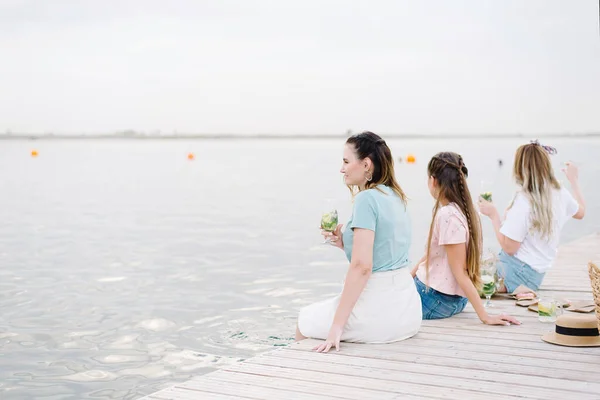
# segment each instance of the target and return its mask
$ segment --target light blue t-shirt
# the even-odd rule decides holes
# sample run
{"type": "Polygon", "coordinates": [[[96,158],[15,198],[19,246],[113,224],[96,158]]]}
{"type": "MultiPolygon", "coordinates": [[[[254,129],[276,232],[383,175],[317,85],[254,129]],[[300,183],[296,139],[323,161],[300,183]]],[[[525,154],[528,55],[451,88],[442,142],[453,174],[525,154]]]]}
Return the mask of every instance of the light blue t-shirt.
{"type": "Polygon", "coordinates": [[[373,272],[390,271],[405,267],[409,264],[409,250],[411,242],[411,226],[410,219],[405,206],[401,199],[388,186],[378,185],[379,190],[373,188],[359,192],[355,197],[352,215],[345,228],[343,235],[344,250],[349,261],[351,260],[354,233],[352,228],[362,228],[371,230],[375,232],[373,255],[373,272]]]}

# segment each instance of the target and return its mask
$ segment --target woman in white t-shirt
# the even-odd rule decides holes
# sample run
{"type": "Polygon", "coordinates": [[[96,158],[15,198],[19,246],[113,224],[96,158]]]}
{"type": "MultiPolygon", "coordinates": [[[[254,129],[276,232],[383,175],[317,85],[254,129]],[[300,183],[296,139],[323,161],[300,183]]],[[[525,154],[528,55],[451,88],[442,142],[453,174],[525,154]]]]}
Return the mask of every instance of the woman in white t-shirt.
{"type": "Polygon", "coordinates": [[[520,189],[516,194],[502,223],[494,204],[479,197],[480,212],[491,219],[497,238],[502,249],[498,274],[504,277],[504,287],[499,290],[512,292],[520,285],[524,285],[533,290],[539,289],[546,271],[550,269],[557,254],[561,230],[569,218],[582,219],[585,213],[585,203],[579,186],[577,166],[567,162],[564,171],[573,191],[572,196],[567,189],[561,187],[554,175],[549,155],[557,152],[554,148],[542,145],[537,141],[533,141],[529,144],[520,146],[516,152],[513,170],[513,175],[520,189]]]}

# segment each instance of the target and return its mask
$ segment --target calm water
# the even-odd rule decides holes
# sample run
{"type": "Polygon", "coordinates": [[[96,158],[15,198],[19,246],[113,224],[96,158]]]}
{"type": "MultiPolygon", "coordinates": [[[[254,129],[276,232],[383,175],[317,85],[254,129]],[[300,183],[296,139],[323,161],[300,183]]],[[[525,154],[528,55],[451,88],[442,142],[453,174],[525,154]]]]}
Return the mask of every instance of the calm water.
{"type": "MultiPolygon", "coordinates": [[[[291,342],[298,310],[303,305],[337,293],[347,264],[342,251],[320,244],[318,225],[327,198],[333,198],[344,221],[349,215],[351,203],[339,171],[343,140],[151,141],[0,141],[0,399],[135,399],[169,385],[291,342]],[[196,161],[187,161],[188,152],[196,153],[196,161]],[[39,150],[39,158],[29,157],[32,149],[39,150]]],[[[412,259],[418,258],[424,245],[433,203],[427,191],[425,169],[429,157],[439,150],[461,151],[471,172],[470,187],[478,193],[481,179],[492,180],[495,200],[504,209],[514,189],[510,179],[510,166],[515,148],[522,140],[477,140],[389,140],[395,157],[416,154],[416,165],[397,164],[397,177],[411,199],[409,206],[413,221],[412,259]],[[497,166],[499,157],[505,161],[504,167],[497,166]]],[[[559,149],[556,164],[571,158],[581,164],[581,177],[589,207],[585,221],[569,223],[563,232],[564,241],[599,230],[598,208],[600,193],[592,177],[599,169],[600,141],[593,139],[558,139],[550,142],[559,149]]],[[[490,224],[485,223],[486,245],[495,249],[490,224]]]]}

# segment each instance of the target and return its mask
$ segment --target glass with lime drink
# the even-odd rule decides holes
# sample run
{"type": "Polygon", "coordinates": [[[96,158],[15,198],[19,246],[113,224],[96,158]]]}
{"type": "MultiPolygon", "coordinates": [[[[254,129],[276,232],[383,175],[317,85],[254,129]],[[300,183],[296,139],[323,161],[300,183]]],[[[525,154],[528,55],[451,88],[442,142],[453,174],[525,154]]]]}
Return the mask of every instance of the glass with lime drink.
{"type": "Polygon", "coordinates": [[[482,294],[486,297],[486,301],[483,306],[487,308],[493,307],[491,303],[491,297],[496,291],[495,273],[496,273],[495,265],[491,264],[483,265],[481,267],[482,294]]]}
{"type": "Polygon", "coordinates": [[[492,200],[492,192],[488,191],[486,192],[484,192],[480,193],[480,196],[485,200],[489,202],[493,201],[492,200]]]}
{"type": "Polygon", "coordinates": [[[489,181],[484,180],[482,181],[481,182],[480,193],[480,197],[489,202],[493,201],[492,200],[492,183],[489,181]]]}
{"type": "Polygon", "coordinates": [[[550,298],[541,298],[538,303],[538,317],[541,322],[555,322],[557,318],[557,302],[550,298]]]}
{"type": "MultiPolygon", "coordinates": [[[[489,181],[482,180],[480,184],[480,189],[479,196],[483,199],[489,202],[493,201],[492,200],[492,183],[489,181]]],[[[480,211],[479,213],[481,215],[482,215],[480,211]]]]}
{"type": "MultiPolygon", "coordinates": [[[[336,230],[338,223],[338,213],[336,209],[332,209],[324,213],[321,218],[321,229],[322,229],[328,232],[333,232],[336,230]]],[[[326,239],[323,244],[330,243],[330,239],[326,239]]]]}

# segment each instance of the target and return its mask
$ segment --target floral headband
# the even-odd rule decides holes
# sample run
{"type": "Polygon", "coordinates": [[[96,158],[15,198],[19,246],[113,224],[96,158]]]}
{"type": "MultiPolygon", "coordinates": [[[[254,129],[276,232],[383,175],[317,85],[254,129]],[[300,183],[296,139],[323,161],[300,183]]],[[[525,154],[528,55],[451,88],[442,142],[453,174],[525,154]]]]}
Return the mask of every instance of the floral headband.
{"type": "Polygon", "coordinates": [[[531,140],[530,143],[539,146],[541,146],[549,155],[553,155],[557,154],[557,149],[551,146],[544,145],[540,144],[538,140],[537,139],[535,140],[531,140]]]}

